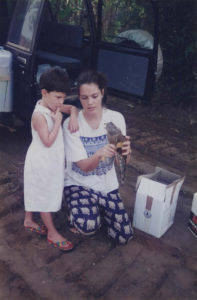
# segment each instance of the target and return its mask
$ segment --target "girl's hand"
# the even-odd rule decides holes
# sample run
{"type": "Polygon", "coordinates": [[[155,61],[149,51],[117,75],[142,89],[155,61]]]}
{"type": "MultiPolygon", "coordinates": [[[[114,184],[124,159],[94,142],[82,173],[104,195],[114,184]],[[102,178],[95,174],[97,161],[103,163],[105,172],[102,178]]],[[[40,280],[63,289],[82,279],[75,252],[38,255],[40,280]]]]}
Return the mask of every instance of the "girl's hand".
{"type": "Polygon", "coordinates": [[[58,108],[56,111],[51,113],[51,116],[54,121],[54,122],[58,122],[61,123],[62,121],[62,114],[58,108]]]}
{"type": "Polygon", "coordinates": [[[127,141],[123,142],[122,146],[121,150],[122,148],[122,155],[126,156],[130,155],[132,151],[130,145],[130,137],[128,136],[126,136],[126,140],[127,141]]]}
{"type": "Polygon", "coordinates": [[[79,130],[78,121],[78,119],[76,115],[72,114],[70,117],[68,125],[68,128],[71,133],[75,132],[79,130]]]}
{"type": "Polygon", "coordinates": [[[114,156],[116,152],[116,148],[115,145],[111,144],[107,144],[107,145],[97,151],[97,152],[99,159],[99,160],[104,161],[105,161],[106,158],[110,158],[114,156]]]}
{"type": "Polygon", "coordinates": [[[69,125],[68,123],[68,128],[71,133],[78,131],[79,128],[78,123],[78,115],[79,111],[78,110],[75,106],[67,104],[62,104],[60,107],[60,111],[67,114],[70,114],[69,125]]]}

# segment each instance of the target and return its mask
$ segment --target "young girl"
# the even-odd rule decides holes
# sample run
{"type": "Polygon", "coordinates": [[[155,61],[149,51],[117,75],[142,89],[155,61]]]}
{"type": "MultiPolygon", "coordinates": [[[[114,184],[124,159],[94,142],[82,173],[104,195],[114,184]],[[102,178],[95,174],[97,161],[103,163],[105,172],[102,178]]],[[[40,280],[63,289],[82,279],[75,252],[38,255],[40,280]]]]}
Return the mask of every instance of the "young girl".
{"type": "Polygon", "coordinates": [[[61,112],[71,113],[68,129],[72,132],[78,130],[78,126],[77,119],[78,111],[74,106],[68,105],[63,105],[67,93],[69,89],[69,81],[66,73],[62,68],[55,67],[49,69],[42,74],[40,80],[40,86],[42,98],[37,104],[33,113],[31,122],[32,132],[32,142],[27,152],[24,170],[24,191],[25,215],[24,225],[27,230],[38,233],[42,235],[46,235],[48,243],[64,251],[69,251],[73,249],[72,243],[68,241],[61,235],[57,231],[54,226],[51,213],[59,210],[61,206],[63,188],[64,168],[64,145],[61,125],[62,117],[61,112]],[[39,212],[44,225],[40,226],[33,220],[33,212],[39,212]]]}
{"type": "MultiPolygon", "coordinates": [[[[86,71],[79,76],[78,83],[78,90],[82,109],[79,113],[78,117],[79,131],[72,134],[68,133],[69,120],[65,121],[63,126],[65,142],[66,159],[67,163],[65,173],[65,198],[67,202],[69,211],[69,217],[72,228],[71,229],[73,233],[94,234],[101,225],[101,215],[107,224],[108,235],[119,243],[124,244],[128,242],[133,236],[133,230],[128,216],[118,190],[119,185],[114,165],[114,159],[116,147],[108,142],[106,128],[105,124],[112,121],[121,131],[123,135],[126,135],[126,126],[124,118],[121,113],[103,107],[106,85],[106,80],[102,73],[98,73],[93,71],[86,71]]],[[[122,149],[123,153],[127,158],[127,163],[130,159],[131,150],[129,136],[123,144],[122,149]]]]}

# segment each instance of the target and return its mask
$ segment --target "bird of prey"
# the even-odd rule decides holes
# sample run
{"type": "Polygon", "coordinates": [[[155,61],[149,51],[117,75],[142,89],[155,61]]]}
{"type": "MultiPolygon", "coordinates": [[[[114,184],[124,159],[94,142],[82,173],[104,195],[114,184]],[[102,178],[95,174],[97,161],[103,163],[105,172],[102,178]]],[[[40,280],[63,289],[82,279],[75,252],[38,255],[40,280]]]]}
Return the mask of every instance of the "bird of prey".
{"type": "Polygon", "coordinates": [[[106,127],[108,141],[110,144],[114,144],[116,147],[116,162],[118,163],[120,175],[120,179],[121,183],[124,183],[125,178],[126,164],[126,156],[122,154],[122,145],[125,140],[126,142],[126,137],[122,134],[120,129],[112,122],[109,122],[105,124],[105,129],[106,127]]]}

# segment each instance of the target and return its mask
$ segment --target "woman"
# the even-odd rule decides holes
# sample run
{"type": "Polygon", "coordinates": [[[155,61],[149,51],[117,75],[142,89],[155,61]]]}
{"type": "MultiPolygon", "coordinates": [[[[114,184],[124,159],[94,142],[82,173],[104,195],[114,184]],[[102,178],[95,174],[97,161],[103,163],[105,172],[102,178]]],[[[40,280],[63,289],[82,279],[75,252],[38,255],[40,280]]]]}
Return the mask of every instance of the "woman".
{"type": "MultiPolygon", "coordinates": [[[[105,126],[106,123],[112,122],[121,129],[122,134],[126,136],[126,127],[124,117],[118,112],[107,109],[102,105],[104,100],[106,85],[106,80],[103,74],[92,71],[86,71],[81,74],[78,80],[78,91],[80,100],[82,107],[78,117],[79,131],[72,134],[67,130],[69,119],[65,121],[63,126],[67,166],[65,172],[65,196],[69,212],[69,219],[72,227],[72,231],[76,233],[91,234],[95,233],[101,226],[101,214],[107,225],[108,235],[119,243],[124,244],[133,237],[133,232],[129,218],[119,194],[118,188],[119,186],[114,164],[114,158],[116,150],[115,145],[108,143],[105,126]]],[[[131,152],[129,137],[123,144],[122,149],[125,156],[127,156],[127,162],[129,161],[131,152]]]]}

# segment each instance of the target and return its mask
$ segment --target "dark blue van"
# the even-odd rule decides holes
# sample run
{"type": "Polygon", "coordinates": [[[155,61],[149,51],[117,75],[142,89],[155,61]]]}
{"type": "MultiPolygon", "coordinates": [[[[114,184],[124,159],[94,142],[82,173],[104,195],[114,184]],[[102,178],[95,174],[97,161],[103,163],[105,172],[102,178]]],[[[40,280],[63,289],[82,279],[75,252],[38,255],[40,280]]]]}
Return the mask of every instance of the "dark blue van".
{"type": "Polygon", "coordinates": [[[115,1],[101,0],[60,1],[54,0],[17,0],[5,45],[5,49],[11,52],[13,56],[14,90],[14,112],[22,118],[28,120],[31,115],[35,102],[38,98],[37,85],[38,71],[48,65],[52,66],[57,65],[66,69],[74,87],[78,75],[83,69],[93,68],[103,72],[107,75],[109,92],[128,97],[132,96],[148,101],[151,96],[157,76],[158,38],[158,4],[156,0],[115,1]]]}

